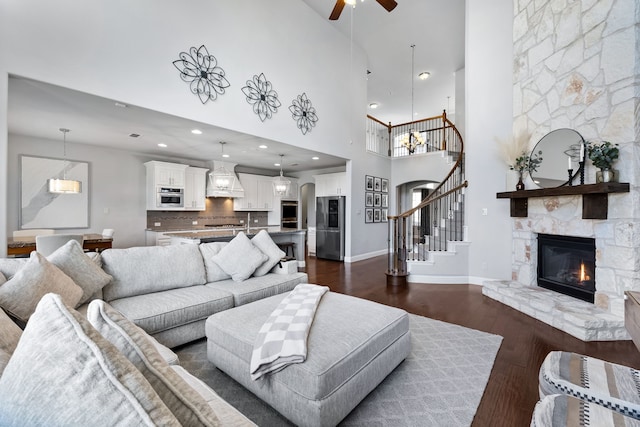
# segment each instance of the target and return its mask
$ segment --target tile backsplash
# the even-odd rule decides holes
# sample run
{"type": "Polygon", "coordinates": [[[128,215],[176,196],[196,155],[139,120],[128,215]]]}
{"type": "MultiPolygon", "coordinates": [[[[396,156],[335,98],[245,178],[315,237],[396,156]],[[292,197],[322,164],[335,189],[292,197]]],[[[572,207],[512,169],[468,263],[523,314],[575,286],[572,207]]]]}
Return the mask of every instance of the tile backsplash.
{"type": "Polygon", "coordinates": [[[229,198],[206,198],[206,211],[147,211],[147,229],[160,231],[167,230],[202,228],[206,225],[217,225],[240,224],[241,219],[246,225],[249,214],[251,219],[251,226],[268,226],[268,212],[255,212],[233,211],[233,199],[229,198]],[[160,226],[156,226],[155,223],[160,223],[160,226]],[[192,224],[197,220],[197,225],[192,224]],[[257,219],[257,223],[253,222],[257,219]]]}

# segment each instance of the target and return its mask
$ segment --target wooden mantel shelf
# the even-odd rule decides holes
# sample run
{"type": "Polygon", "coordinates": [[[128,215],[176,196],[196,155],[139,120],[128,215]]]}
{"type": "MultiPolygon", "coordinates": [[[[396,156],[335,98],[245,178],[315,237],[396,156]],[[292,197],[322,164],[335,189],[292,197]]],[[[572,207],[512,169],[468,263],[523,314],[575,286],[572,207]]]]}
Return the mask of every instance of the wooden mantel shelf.
{"type": "Polygon", "coordinates": [[[582,219],[607,219],[608,207],[608,193],[616,193],[629,192],[630,188],[629,183],[623,183],[611,182],[607,183],[602,183],[539,189],[504,192],[497,193],[497,198],[506,198],[511,200],[511,217],[528,217],[528,198],[533,197],[568,196],[573,195],[582,195],[583,206],[582,213],[582,219]]]}

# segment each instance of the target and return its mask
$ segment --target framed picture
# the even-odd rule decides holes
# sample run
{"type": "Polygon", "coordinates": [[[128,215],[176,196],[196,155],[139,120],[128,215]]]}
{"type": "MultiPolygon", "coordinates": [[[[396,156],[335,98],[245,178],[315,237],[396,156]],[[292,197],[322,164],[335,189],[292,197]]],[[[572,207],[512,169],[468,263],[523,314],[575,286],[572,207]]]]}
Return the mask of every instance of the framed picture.
{"type": "Polygon", "coordinates": [[[375,177],[374,180],[374,191],[381,191],[381,178],[377,177],[375,177]]]}
{"type": "Polygon", "coordinates": [[[384,177],[381,181],[381,191],[385,193],[389,192],[388,191],[389,182],[388,179],[384,179],[384,177]]]}
{"type": "Polygon", "coordinates": [[[388,213],[388,209],[381,209],[381,222],[388,222],[388,217],[387,219],[388,213]]]}
{"type": "Polygon", "coordinates": [[[89,162],[21,155],[20,160],[20,229],[49,228],[59,229],[68,228],[89,228],[89,162]],[[67,194],[49,193],[48,188],[48,182],[50,178],[62,178],[80,181],[82,191],[78,194],[67,194]]]}
{"type": "Polygon", "coordinates": [[[381,209],[374,209],[373,218],[374,216],[374,222],[381,222],[381,209]]]}
{"type": "Polygon", "coordinates": [[[366,209],[365,210],[365,223],[372,223],[373,221],[373,210],[372,208],[368,208],[366,209]]]}
{"type": "Polygon", "coordinates": [[[386,208],[388,208],[388,194],[382,194],[381,197],[381,207],[386,208]]]}
{"type": "Polygon", "coordinates": [[[381,205],[381,194],[379,193],[373,193],[374,197],[374,201],[373,206],[378,207],[382,206],[381,205]]]}
{"type": "Polygon", "coordinates": [[[370,192],[366,192],[365,195],[365,205],[366,207],[370,207],[374,206],[374,193],[370,192]]]}
{"type": "Polygon", "coordinates": [[[365,190],[368,191],[373,191],[374,189],[374,177],[372,176],[366,175],[365,178],[365,190]]]}

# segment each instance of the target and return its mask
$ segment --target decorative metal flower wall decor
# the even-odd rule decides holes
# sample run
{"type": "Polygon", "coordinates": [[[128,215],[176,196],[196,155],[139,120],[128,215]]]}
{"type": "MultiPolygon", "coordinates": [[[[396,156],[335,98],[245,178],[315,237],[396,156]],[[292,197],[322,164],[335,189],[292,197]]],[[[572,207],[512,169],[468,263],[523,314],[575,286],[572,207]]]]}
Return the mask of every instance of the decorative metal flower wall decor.
{"type": "Polygon", "coordinates": [[[217,61],[215,57],[209,53],[204,45],[197,48],[191,47],[189,52],[182,52],[179,54],[180,60],[173,61],[173,65],[180,71],[180,76],[182,80],[190,84],[190,89],[193,94],[197,95],[203,104],[210,100],[215,100],[218,94],[225,94],[225,89],[231,86],[225,76],[225,71],[217,65],[217,61]]]}
{"type": "Polygon", "coordinates": [[[253,105],[253,110],[259,117],[262,122],[273,115],[281,105],[281,103],[278,99],[278,95],[276,91],[272,89],[272,84],[268,81],[262,72],[260,75],[254,75],[252,80],[247,80],[247,85],[241,89],[244,94],[245,94],[247,102],[253,105]]]}
{"type": "Polygon", "coordinates": [[[310,131],[315,125],[318,119],[315,108],[313,107],[311,102],[307,97],[306,93],[303,93],[293,100],[289,108],[293,118],[297,123],[297,127],[302,131],[303,135],[310,131]]]}

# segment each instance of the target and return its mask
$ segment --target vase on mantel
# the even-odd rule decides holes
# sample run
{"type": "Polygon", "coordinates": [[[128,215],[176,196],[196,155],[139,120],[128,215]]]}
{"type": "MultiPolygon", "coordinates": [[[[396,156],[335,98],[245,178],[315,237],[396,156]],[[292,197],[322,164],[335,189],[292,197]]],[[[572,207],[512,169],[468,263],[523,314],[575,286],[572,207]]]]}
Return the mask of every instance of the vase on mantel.
{"type": "Polygon", "coordinates": [[[596,172],[596,183],[618,182],[619,171],[615,169],[601,169],[596,172]]]}
{"type": "Polygon", "coordinates": [[[516,185],[516,189],[517,191],[524,190],[525,188],[525,186],[523,178],[524,173],[523,171],[519,171],[518,174],[518,181],[516,185]]]}

